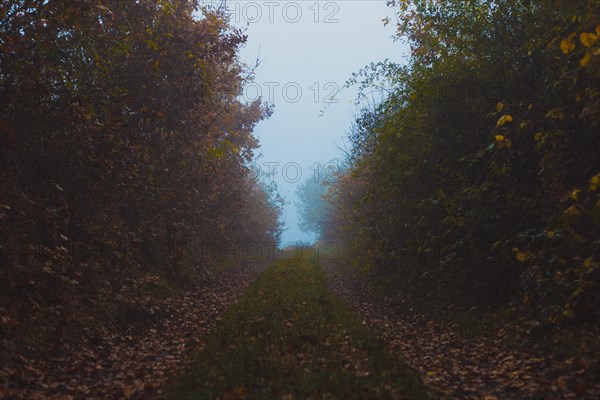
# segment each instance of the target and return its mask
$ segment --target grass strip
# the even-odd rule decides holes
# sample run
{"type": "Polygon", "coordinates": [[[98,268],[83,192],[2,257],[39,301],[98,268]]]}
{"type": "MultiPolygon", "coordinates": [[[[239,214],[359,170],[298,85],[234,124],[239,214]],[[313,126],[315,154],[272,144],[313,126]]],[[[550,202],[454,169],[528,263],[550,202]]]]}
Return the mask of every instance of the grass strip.
{"type": "Polygon", "coordinates": [[[239,302],[228,309],[217,329],[208,339],[203,349],[199,351],[192,369],[185,374],[171,395],[170,399],[286,399],[424,399],[431,398],[417,373],[405,366],[401,361],[390,354],[379,334],[363,325],[352,310],[326,289],[323,271],[311,258],[302,256],[295,259],[278,260],[260,274],[239,302]]]}

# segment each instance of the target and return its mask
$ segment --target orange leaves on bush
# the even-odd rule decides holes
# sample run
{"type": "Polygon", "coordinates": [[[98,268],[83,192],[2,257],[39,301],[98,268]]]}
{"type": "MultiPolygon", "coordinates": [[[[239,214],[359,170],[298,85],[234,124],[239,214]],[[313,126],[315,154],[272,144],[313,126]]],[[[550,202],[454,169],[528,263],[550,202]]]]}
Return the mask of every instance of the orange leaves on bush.
{"type": "Polygon", "coordinates": [[[575,49],[575,45],[574,40],[576,35],[575,33],[571,33],[567,38],[562,39],[561,43],[560,44],[560,49],[562,50],[563,54],[567,55],[570,52],[575,49]]]}

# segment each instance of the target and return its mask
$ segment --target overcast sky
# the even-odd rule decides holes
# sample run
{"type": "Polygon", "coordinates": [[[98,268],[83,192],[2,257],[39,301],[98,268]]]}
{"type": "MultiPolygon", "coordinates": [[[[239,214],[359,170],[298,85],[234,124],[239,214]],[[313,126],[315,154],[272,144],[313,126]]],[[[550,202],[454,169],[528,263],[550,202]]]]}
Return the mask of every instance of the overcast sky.
{"type": "Polygon", "coordinates": [[[287,203],[284,214],[286,230],[282,237],[282,246],[300,240],[313,242],[314,236],[299,231],[297,210],[295,206],[297,186],[308,177],[313,176],[316,164],[324,164],[341,156],[340,147],[344,147],[344,137],[351,123],[356,110],[354,104],[356,90],[341,90],[345,82],[352,74],[371,62],[387,59],[398,62],[404,60],[407,52],[404,46],[391,38],[394,32],[393,23],[384,28],[382,19],[393,14],[383,0],[307,1],[250,1],[228,0],[228,8],[233,25],[247,28],[248,41],[241,53],[241,60],[250,66],[260,57],[261,63],[257,70],[255,83],[247,88],[244,97],[250,100],[260,94],[275,105],[273,117],[259,124],[255,132],[261,143],[259,165],[266,171],[276,167],[277,173],[274,178],[287,203]],[[324,116],[319,114],[327,106],[324,116]]]}

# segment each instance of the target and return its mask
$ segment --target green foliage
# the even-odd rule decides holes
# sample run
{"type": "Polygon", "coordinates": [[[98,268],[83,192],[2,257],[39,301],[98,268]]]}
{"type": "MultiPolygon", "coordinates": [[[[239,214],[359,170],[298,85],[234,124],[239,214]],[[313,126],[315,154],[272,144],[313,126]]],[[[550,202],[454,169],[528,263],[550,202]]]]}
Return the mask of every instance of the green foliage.
{"type": "MultiPolygon", "coordinates": [[[[598,180],[600,139],[597,133],[600,123],[600,40],[600,20],[597,2],[465,1],[424,2],[411,0],[394,2],[398,13],[398,36],[410,43],[412,56],[406,67],[383,64],[363,70],[363,91],[373,82],[383,80],[391,86],[382,102],[361,112],[351,133],[353,164],[350,172],[338,180],[328,195],[333,208],[324,221],[328,239],[342,242],[349,260],[383,277],[393,278],[400,295],[418,302],[435,301],[468,309],[474,305],[490,307],[512,305],[551,322],[597,318],[600,249],[598,180]]],[[[351,83],[360,83],[358,74],[351,83]]]]}

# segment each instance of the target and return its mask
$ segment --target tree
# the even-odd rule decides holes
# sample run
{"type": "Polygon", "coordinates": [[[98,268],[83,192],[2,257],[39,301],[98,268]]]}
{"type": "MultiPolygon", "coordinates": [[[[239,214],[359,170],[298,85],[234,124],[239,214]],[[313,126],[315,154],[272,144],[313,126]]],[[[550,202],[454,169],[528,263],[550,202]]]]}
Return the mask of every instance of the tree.
{"type": "Polygon", "coordinates": [[[598,101],[600,11],[596,2],[537,2],[510,0],[490,2],[480,0],[431,2],[405,0],[392,2],[398,14],[398,36],[410,44],[412,55],[407,67],[384,63],[373,64],[349,81],[369,90],[371,83],[382,79],[389,87],[384,102],[363,111],[357,119],[349,141],[354,144],[351,170],[336,182],[329,197],[339,225],[332,231],[345,246],[349,261],[385,277],[397,276],[396,289],[403,297],[425,302],[432,296],[462,307],[537,304],[536,312],[553,322],[594,315],[600,298],[590,291],[598,283],[598,230],[600,204],[596,184],[599,170],[598,101]]]}
{"type": "Polygon", "coordinates": [[[302,231],[306,233],[314,233],[320,237],[322,234],[322,226],[327,203],[325,201],[323,196],[327,193],[327,184],[318,178],[310,177],[299,185],[296,191],[299,200],[295,203],[299,213],[300,221],[299,226],[302,231]]]}
{"type": "Polygon", "coordinates": [[[259,242],[277,241],[279,233],[278,219],[280,211],[273,201],[251,201],[249,197],[271,199],[272,193],[253,178],[249,165],[259,144],[252,132],[257,123],[272,113],[259,99],[248,104],[240,100],[243,87],[252,80],[252,74],[238,61],[238,50],[246,39],[242,32],[230,26],[225,11],[201,10],[198,0],[102,1],[7,0],[0,3],[0,164],[3,174],[0,184],[0,242],[4,248],[20,248],[20,252],[9,251],[0,274],[0,301],[4,310],[14,310],[13,304],[20,301],[33,314],[46,304],[63,304],[76,298],[73,293],[98,294],[110,302],[125,278],[153,272],[176,284],[200,281],[202,270],[219,262],[202,258],[206,245],[254,241],[259,242]],[[239,222],[251,216],[256,229],[238,229],[239,222]]]}

